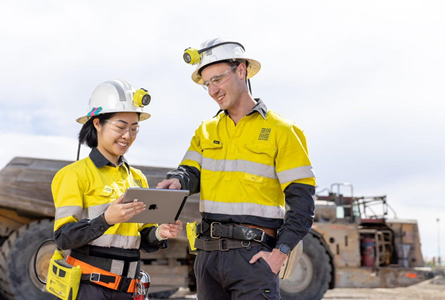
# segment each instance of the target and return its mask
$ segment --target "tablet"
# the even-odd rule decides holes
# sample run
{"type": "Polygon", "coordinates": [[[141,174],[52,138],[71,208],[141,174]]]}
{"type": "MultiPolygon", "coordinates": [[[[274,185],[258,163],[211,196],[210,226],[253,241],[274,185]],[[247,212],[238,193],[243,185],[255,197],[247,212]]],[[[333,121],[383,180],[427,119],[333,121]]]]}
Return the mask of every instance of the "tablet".
{"type": "Polygon", "coordinates": [[[178,219],[187,198],[189,194],[188,190],[155,189],[140,188],[128,188],[124,195],[123,203],[127,203],[137,201],[143,202],[146,206],[146,210],[145,210],[124,223],[174,223],[178,219]]]}

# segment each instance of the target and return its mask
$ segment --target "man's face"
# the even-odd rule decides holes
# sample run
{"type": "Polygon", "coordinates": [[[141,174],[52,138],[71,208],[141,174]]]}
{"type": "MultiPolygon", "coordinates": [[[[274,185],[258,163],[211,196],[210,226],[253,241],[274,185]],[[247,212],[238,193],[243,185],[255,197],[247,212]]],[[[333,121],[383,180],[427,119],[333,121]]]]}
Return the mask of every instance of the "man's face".
{"type": "Polygon", "coordinates": [[[204,81],[209,83],[208,86],[208,93],[217,103],[222,110],[229,110],[237,105],[241,94],[245,88],[243,75],[240,75],[239,70],[240,66],[233,68],[227,63],[219,63],[207,67],[202,71],[201,75],[204,81]]]}

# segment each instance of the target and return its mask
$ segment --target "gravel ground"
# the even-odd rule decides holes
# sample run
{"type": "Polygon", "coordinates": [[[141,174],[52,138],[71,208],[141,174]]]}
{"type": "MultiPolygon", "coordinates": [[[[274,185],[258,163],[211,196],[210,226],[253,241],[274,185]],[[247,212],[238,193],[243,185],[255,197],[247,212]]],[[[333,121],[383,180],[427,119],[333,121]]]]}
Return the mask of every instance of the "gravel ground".
{"type": "MultiPolygon", "coordinates": [[[[380,288],[374,289],[361,288],[353,289],[342,289],[340,288],[332,290],[328,290],[323,300],[335,300],[368,299],[391,300],[445,300],[445,277],[438,276],[433,279],[409,287],[385,289],[380,288]]],[[[184,300],[189,300],[191,299],[196,300],[196,295],[190,293],[188,290],[181,289],[169,299],[184,300]]],[[[160,299],[150,298],[150,300],[158,300],[160,299]]]]}
{"type": "Polygon", "coordinates": [[[339,289],[329,290],[325,295],[324,300],[339,300],[362,299],[400,300],[441,300],[445,299],[445,278],[441,277],[438,277],[409,287],[399,288],[383,289],[379,288],[375,289],[368,289],[364,288],[356,289],[339,289]]]}

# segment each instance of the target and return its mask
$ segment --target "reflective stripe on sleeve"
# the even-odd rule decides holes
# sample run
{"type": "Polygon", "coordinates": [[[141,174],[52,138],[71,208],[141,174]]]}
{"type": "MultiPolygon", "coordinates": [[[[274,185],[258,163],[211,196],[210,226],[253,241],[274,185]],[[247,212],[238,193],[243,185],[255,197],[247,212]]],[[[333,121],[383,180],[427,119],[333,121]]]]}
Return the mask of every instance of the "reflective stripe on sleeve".
{"type": "Polygon", "coordinates": [[[205,212],[209,213],[222,214],[233,215],[236,211],[236,215],[245,215],[258,216],[266,218],[284,219],[285,211],[284,207],[278,206],[270,206],[244,202],[240,203],[230,203],[218,202],[206,200],[200,200],[200,212],[205,212]]]}
{"type": "Polygon", "coordinates": [[[202,161],[203,157],[202,154],[199,153],[195,151],[187,151],[182,161],[189,160],[191,160],[197,162],[201,167],[202,165],[202,161]]]}
{"type": "Polygon", "coordinates": [[[64,207],[60,207],[56,208],[55,219],[57,220],[70,216],[72,216],[78,220],[82,219],[83,215],[83,208],[79,206],[62,206],[64,207]]]}
{"type": "Polygon", "coordinates": [[[313,170],[312,166],[302,166],[277,173],[280,184],[285,184],[285,183],[300,179],[307,178],[315,177],[315,174],[313,170]]]}
{"type": "Polygon", "coordinates": [[[104,203],[106,204],[102,204],[88,207],[87,209],[88,213],[88,218],[91,219],[95,218],[98,216],[108,208],[108,205],[109,207],[111,203],[104,203]]]}
{"type": "Polygon", "coordinates": [[[273,179],[277,179],[277,175],[274,166],[267,165],[253,162],[245,160],[217,160],[209,158],[203,157],[203,163],[202,168],[207,170],[214,171],[219,171],[234,172],[238,171],[241,172],[248,173],[273,179]]]}
{"type": "Polygon", "coordinates": [[[98,246],[103,247],[113,247],[127,249],[139,249],[140,244],[141,240],[140,236],[127,236],[116,234],[106,234],[91,242],[90,245],[98,246]]]}

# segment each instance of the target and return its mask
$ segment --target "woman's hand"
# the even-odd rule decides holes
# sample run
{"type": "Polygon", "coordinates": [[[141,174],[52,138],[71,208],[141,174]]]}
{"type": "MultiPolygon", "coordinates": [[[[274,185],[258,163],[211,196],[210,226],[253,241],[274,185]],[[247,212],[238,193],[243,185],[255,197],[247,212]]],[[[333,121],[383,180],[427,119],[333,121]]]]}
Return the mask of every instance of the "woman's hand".
{"type": "Polygon", "coordinates": [[[183,228],[182,226],[182,222],[179,220],[178,220],[174,223],[176,224],[163,224],[159,225],[158,230],[158,232],[161,238],[175,238],[179,235],[183,228]]]}
{"type": "Polygon", "coordinates": [[[146,209],[146,205],[142,202],[135,202],[127,203],[123,204],[123,195],[113,202],[107,209],[104,214],[104,217],[107,224],[112,225],[119,223],[126,222],[134,216],[140,213],[146,209]]]}

